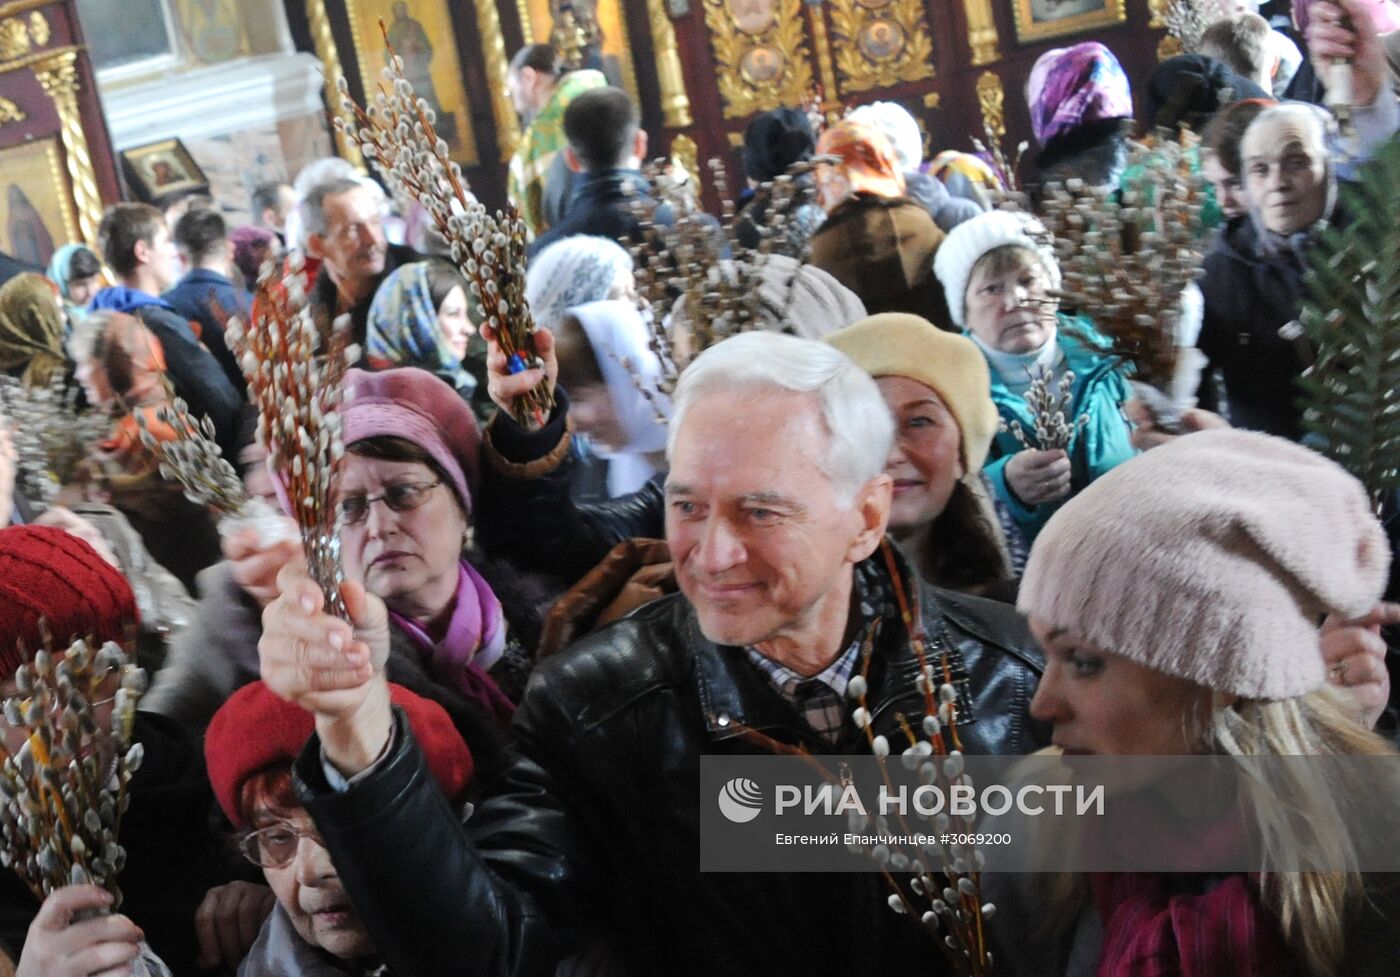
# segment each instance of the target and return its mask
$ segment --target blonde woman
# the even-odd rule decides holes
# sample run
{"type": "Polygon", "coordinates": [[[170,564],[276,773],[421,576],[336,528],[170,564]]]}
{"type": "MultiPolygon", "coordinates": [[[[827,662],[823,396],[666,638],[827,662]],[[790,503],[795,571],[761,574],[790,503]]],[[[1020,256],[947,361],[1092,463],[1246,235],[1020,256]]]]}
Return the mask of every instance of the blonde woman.
{"type": "MultiPolygon", "coordinates": [[[[1229,429],[1191,434],[1115,468],[1065,505],[1044,528],[1031,552],[1017,601],[1048,656],[1046,669],[1031,707],[1032,716],[1054,725],[1053,743],[1067,755],[1391,756],[1395,751],[1370,729],[1385,702],[1384,647],[1374,629],[1396,619],[1395,606],[1380,604],[1390,552],[1361,485],[1332,462],[1282,439],[1229,429]]],[[[1063,880],[1038,917],[1065,920],[1049,948],[1027,938],[1024,914],[1007,912],[1023,931],[999,933],[1003,973],[1222,977],[1394,974],[1397,949],[1395,892],[1359,871],[1360,836],[1346,809],[1355,798],[1375,797],[1389,807],[1383,784],[1370,780],[1312,793],[1283,774],[1242,788],[1266,859],[1263,873],[1202,875],[1098,874],[1063,880]],[[1301,850],[1347,871],[1270,872],[1301,850]]],[[[1141,841],[1161,848],[1172,839],[1146,836],[1141,841]]]]}

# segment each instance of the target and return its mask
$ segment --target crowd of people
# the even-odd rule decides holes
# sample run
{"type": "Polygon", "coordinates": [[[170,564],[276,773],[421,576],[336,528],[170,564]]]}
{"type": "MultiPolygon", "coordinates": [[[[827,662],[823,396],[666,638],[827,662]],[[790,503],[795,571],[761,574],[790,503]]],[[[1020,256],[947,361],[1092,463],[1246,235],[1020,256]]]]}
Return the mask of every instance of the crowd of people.
{"type": "MultiPolygon", "coordinates": [[[[1385,0],[1313,3],[1304,30],[1280,30],[1248,8],[1208,27],[1197,51],[1162,61],[1136,99],[1113,52],[1095,41],[1045,53],[1025,89],[1036,145],[1022,178],[1030,205],[1006,210],[992,161],[947,149],[930,157],[915,117],[893,101],[865,105],[826,125],[795,105],[758,115],[743,135],[745,177],[729,241],[752,257],[776,226],[808,246],[767,260],[753,327],[695,349],[642,297],[661,234],[687,218],[643,170],[648,139],[628,94],[537,43],[510,61],[510,96],[526,128],[508,179],[531,240],[525,279],[537,360],[512,364],[468,277],[414,206],[336,158],[253,192],[253,224],[230,228],[217,200],[110,206],[93,247],[73,243],[0,285],[0,372],[24,391],[63,390],[102,430],[49,498],[30,494],[14,432],[0,415],[0,695],[17,696],[24,653],[81,638],[124,642],[150,677],[133,733],[145,751],[121,830],[123,903],[95,885],[66,885],[37,900],[11,872],[0,872],[0,952],[22,977],[141,973],[270,975],[885,974],[943,965],[919,922],[890,910],[883,876],[700,872],[700,757],[758,753],[749,731],[813,754],[858,754],[924,709],[917,656],[927,640],[950,678],[966,754],[1397,756],[1387,626],[1400,623],[1392,498],[1376,510],[1362,485],[1308,443],[1296,389],[1311,354],[1288,329],[1309,297],[1308,255],[1348,215],[1338,190],[1400,130],[1400,82],[1387,58],[1400,18],[1385,0]],[[157,448],[189,436],[170,409],[181,400],[237,470],[248,495],[284,512],[285,480],[270,460],[228,320],[257,321],[253,289],[295,256],[314,315],[349,318],[353,356],[339,413],[345,452],[334,497],[345,618],[309,576],[296,527],[232,523],[187,498],[157,448]],[[1051,185],[1073,179],[1113,194],[1134,184],[1130,140],[1174,139],[1183,127],[1201,135],[1188,158],[1201,183],[1204,265],[1181,305],[1192,398],[1175,426],[1133,394],[1133,369],[1069,297],[1047,227],[1031,212],[1051,185]],[[1033,389],[1063,390],[1067,441],[1040,445],[1033,389]],[[1339,58],[1353,66],[1346,133],[1326,106],[1329,70],[1339,58]],[[550,394],[552,410],[530,419],[511,407],[532,390],[550,394]],[[783,199],[765,192],[771,180],[816,157],[783,199]],[[675,385],[663,383],[674,350],[686,353],[675,385]]],[[[1001,907],[988,921],[999,974],[1115,977],[1393,974],[1400,953],[1400,892],[1357,865],[1351,872],[1077,876],[1048,896],[1024,878],[987,879],[1001,907]]],[[[8,753],[24,735],[0,717],[8,753]]]]}

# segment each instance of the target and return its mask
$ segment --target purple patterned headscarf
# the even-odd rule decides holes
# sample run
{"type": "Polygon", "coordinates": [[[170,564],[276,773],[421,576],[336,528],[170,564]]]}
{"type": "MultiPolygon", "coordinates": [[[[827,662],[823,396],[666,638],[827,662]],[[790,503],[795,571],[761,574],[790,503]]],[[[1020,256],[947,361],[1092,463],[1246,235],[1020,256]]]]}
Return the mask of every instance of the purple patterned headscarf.
{"type": "Polygon", "coordinates": [[[1130,86],[1121,66],[1110,50],[1098,42],[1084,42],[1071,47],[1047,51],[1035,63],[1027,83],[1026,92],[1035,140],[1042,147],[1055,137],[1086,124],[1112,119],[1132,117],[1133,111],[1130,86]]]}

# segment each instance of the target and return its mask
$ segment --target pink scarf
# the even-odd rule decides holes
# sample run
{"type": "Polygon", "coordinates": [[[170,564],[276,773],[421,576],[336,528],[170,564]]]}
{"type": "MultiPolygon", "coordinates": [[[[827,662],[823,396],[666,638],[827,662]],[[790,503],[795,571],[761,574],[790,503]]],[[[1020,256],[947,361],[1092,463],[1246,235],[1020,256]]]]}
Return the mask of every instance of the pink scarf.
{"type": "Polygon", "coordinates": [[[435,643],[421,624],[394,611],[390,611],[391,621],[413,640],[430,658],[431,671],[436,679],[471,700],[481,703],[505,726],[509,726],[515,708],[486,671],[501,658],[505,647],[506,627],[500,603],[485,580],[466,560],[459,563],[459,580],[454,609],[443,639],[435,643]]]}

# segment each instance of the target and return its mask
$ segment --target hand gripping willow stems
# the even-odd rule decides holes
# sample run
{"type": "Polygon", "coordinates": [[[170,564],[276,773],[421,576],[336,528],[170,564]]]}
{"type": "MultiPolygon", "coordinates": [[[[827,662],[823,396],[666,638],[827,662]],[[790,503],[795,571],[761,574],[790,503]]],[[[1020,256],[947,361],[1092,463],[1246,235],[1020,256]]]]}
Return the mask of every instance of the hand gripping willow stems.
{"type": "Polygon", "coordinates": [[[329,612],[349,620],[338,586],[343,578],[335,504],[344,452],[339,408],[344,370],[353,353],[347,346],[349,316],[342,316],[324,330],[309,310],[306,272],[299,259],[293,258],[284,272],[271,268],[257,284],[249,327],[232,318],[225,332],[237,355],[259,415],[257,437],[268,453],[299,530],[310,575],[322,589],[329,612]]]}
{"type": "MultiPolygon", "coordinates": [[[[380,86],[364,108],[351,99],[345,77],[337,79],[342,115],[335,118],[335,125],[381,173],[396,198],[416,201],[426,210],[465,277],[507,359],[508,371],[515,374],[542,365],[533,339],[534,323],[525,295],[525,226],[513,204],[491,216],[472,194],[458,164],[450,158],[450,147],[434,128],[435,114],[424,99],[418,97],[404,74],[404,63],[388,43],[387,29],[381,19],[380,26],[391,61],[382,72],[380,86]]],[[[514,401],[511,413],[523,424],[529,419],[542,426],[553,405],[553,395],[542,384],[514,401]]]]}
{"type": "Polygon", "coordinates": [[[6,726],[26,731],[27,738],[13,754],[0,741],[0,863],[16,872],[40,900],[57,888],[71,884],[94,884],[106,888],[120,905],[121,893],[116,881],[127,857],[118,840],[121,818],[128,806],[130,781],[142,762],[143,746],[131,743],[136,702],[147,687],[145,672],[129,664],[120,646],[110,642],[98,648],[80,639],[64,652],[54,651],[47,633],[44,644],[15,674],[17,693],[3,703],[6,726]],[[94,698],[111,675],[121,676],[109,722],[100,723],[94,698]]]}

